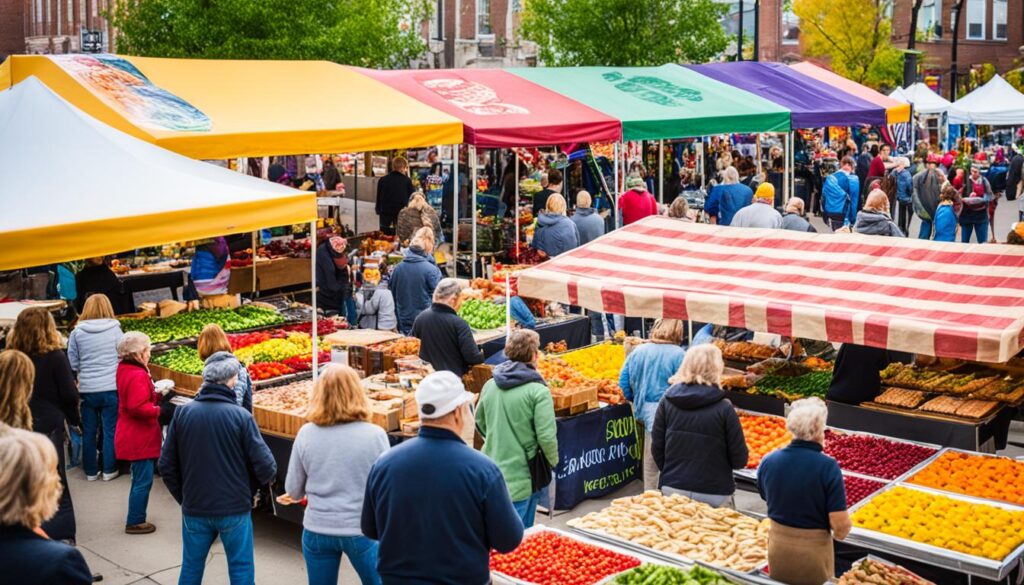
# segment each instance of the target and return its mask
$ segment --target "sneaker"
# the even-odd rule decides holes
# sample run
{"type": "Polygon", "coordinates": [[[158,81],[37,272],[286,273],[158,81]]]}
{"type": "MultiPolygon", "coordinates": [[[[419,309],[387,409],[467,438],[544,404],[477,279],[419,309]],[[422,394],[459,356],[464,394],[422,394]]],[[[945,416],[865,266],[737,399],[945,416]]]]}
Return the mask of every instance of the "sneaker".
{"type": "Polygon", "coordinates": [[[86,475],[86,480],[90,482],[91,482],[95,481],[99,479],[99,474],[96,474],[92,475],[86,475]]]}
{"type": "Polygon", "coordinates": [[[125,531],[126,534],[136,535],[143,534],[149,534],[155,532],[156,528],[153,524],[146,522],[139,524],[126,526],[125,531]]]}
{"type": "Polygon", "coordinates": [[[115,472],[109,473],[103,472],[102,477],[103,481],[110,481],[115,479],[120,476],[120,471],[118,470],[113,471],[115,472]]]}

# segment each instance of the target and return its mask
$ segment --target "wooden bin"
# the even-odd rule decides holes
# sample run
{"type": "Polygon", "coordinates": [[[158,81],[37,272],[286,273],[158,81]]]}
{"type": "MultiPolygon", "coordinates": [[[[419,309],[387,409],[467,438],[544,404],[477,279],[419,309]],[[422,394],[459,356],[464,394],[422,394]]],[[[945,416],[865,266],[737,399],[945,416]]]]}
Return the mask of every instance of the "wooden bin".
{"type": "Polygon", "coordinates": [[[493,366],[485,364],[479,364],[473,366],[471,370],[462,378],[467,391],[479,394],[486,384],[492,377],[493,366]]]}
{"type": "Polygon", "coordinates": [[[194,396],[198,391],[202,384],[203,380],[201,376],[187,374],[175,371],[160,365],[150,363],[149,366],[151,376],[154,380],[169,379],[175,383],[174,391],[178,394],[188,396],[194,396]]]}
{"type": "Polygon", "coordinates": [[[254,418],[259,428],[263,431],[273,434],[290,438],[294,438],[297,434],[300,428],[307,422],[305,418],[297,415],[268,409],[258,406],[254,406],[253,411],[254,418]]]}
{"type": "Polygon", "coordinates": [[[597,387],[589,387],[587,388],[579,388],[571,393],[553,394],[554,407],[557,415],[562,416],[578,414],[598,407],[597,387]]]}

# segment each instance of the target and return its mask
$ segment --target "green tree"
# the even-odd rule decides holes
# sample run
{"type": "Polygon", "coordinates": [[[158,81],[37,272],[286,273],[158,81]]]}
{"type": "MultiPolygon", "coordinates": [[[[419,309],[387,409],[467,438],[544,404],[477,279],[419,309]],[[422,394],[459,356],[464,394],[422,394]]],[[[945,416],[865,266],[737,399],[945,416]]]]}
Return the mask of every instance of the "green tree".
{"type": "Polygon", "coordinates": [[[714,0],[526,0],[519,34],[525,39],[537,43],[540,59],[549,66],[649,66],[680,62],[704,62],[721,53],[730,41],[720,22],[728,6],[714,0]]]}
{"type": "Polygon", "coordinates": [[[131,55],[193,58],[270,59],[320,59],[368,67],[404,67],[426,49],[417,25],[430,16],[431,0],[116,0],[108,16],[117,31],[116,42],[119,52],[131,55]]]}
{"type": "Polygon", "coordinates": [[[833,70],[850,79],[872,87],[893,86],[899,85],[902,79],[903,55],[891,45],[892,20],[890,16],[893,0],[845,0],[838,2],[831,0],[793,0],[793,9],[801,21],[801,37],[806,55],[829,58],[833,70]]]}

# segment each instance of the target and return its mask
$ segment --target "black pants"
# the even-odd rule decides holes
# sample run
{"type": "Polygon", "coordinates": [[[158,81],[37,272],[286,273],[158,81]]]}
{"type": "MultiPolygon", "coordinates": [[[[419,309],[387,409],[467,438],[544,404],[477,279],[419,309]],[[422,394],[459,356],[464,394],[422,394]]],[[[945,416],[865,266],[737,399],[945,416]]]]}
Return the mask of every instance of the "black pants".
{"type": "Polygon", "coordinates": [[[911,202],[904,203],[902,202],[897,202],[898,208],[897,224],[900,229],[905,235],[909,235],[909,228],[911,220],[913,216],[913,206],[911,202]]]}
{"type": "Polygon", "coordinates": [[[42,528],[51,539],[59,541],[74,541],[76,537],[76,523],[73,505],[68,483],[65,467],[65,433],[62,427],[46,434],[56,449],[58,457],[58,470],[63,490],[60,498],[58,510],[54,517],[42,524],[42,528]]]}
{"type": "Polygon", "coordinates": [[[830,228],[834,232],[839,229],[843,227],[845,220],[845,216],[841,214],[824,213],[823,217],[830,228]]]}
{"type": "Polygon", "coordinates": [[[379,213],[379,220],[380,230],[386,235],[395,235],[395,230],[398,214],[379,213]]]}

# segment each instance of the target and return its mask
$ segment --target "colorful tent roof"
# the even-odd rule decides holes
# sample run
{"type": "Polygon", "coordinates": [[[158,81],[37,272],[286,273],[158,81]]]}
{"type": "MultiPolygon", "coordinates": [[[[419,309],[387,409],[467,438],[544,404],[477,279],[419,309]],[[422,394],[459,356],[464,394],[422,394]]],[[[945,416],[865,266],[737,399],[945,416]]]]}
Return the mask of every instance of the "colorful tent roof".
{"type": "Polygon", "coordinates": [[[856,124],[880,125],[886,123],[885,110],[881,107],[802,74],[780,63],[745,61],[686,66],[701,74],[765,98],[792,111],[792,127],[797,128],[815,128],[827,126],[846,126],[856,124]]]}
{"type": "Polygon", "coordinates": [[[619,120],[501,69],[425,70],[401,70],[389,71],[356,69],[361,73],[374,78],[418,100],[461,120],[464,128],[464,142],[481,147],[508,147],[557,145],[590,141],[608,142],[621,140],[621,125],[619,120]]]}
{"type": "Polygon", "coordinates": [[[951,102],[942,97],[925,84],[921,82],[917,82],[906,88],[897,88],[888,95],[894,99],[912,105],[914,112],[923,115],[934,115],[943,113],[949,109],[951,102]]]}
{"type": "Polygon", "coordinates": [[[379,82],[340,65],[319,61],[247,61],[168,59],[77,54],[44,56],[12,56],[0,66],[0,88],[6,88],[33,75],[81,110],[114,127],[139,138],[193,158],[218,159],[237,157],[376,150],[462,142],[461,122],[379,82]]]}
{"type": "Polygon", "coordinates": [[[999,126],[1024,124],[1024,95],[997,74],[990,81],[950,105],[948,120],[950,124],[986,124],[999,126]]]}
{"type": "Polygon", "coordinates": [[[684,222],[661,217],[650,217],[517,274],[520,295],[563,302],[605,312],[641,317],[688,319],[784,335],[864,345],[923,354],[1003,363],[1021,350],[1024,321],[1024,247],[997,244],[973,247],[923,240],[847,234],[810,234],[784,230],[742,229],[684,222]]]}
{"type": "Polygon", "coordinates": [[[0,91],[0,204],[0,269],[15,269],[113,253],[127,249],[256,230],[263,227],[306,222],[316,218],[315,194],[296,190],[181,156],[130,136],[92,118],[59,97],[37,79],[32,76],[9,90],[0,91]]]}
{"type": "Polygon", "coordinates": [[[790,111],[774,103],[676,65],[657,67],[514,68],[508,71],[598,110],[621,121],[624,140],[679,138],[734,132],[768,132],[789,130],[790,111]]]}
{"type": "Polygon", "coordinates": [[[908,105],[828,70],[807,62],[801,62],[790,66],[795,70],[807,76],[820,81],[845,92],[882,107],[886,110],[888,124],[904,123],[910,121],[910,109],[908,105]]]}

